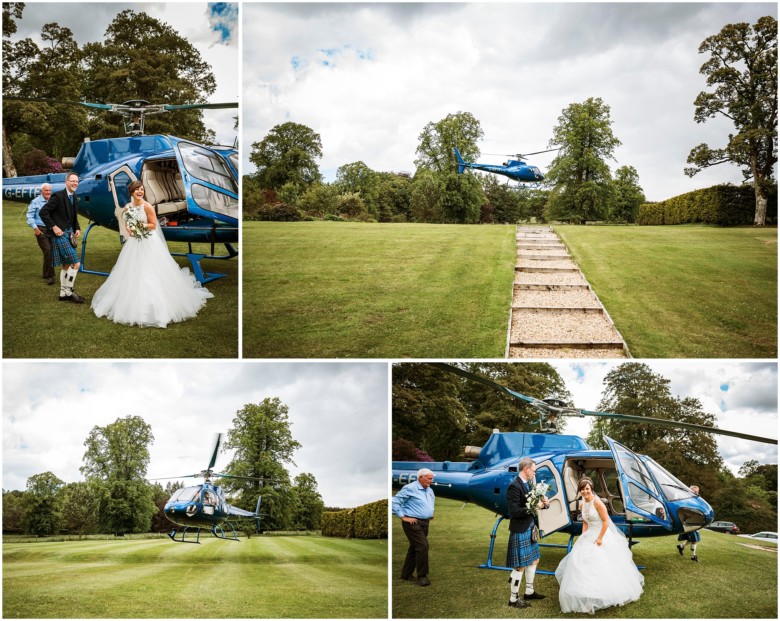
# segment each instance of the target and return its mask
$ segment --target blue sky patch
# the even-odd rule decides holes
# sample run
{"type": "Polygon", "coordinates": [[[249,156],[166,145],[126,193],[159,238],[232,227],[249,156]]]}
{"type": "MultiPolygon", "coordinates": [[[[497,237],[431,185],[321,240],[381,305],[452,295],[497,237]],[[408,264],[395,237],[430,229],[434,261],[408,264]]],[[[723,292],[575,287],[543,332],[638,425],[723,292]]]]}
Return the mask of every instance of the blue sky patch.
{"type": "Polygon", "coordinates": [[[226,45],[234,43],[237,31],[238,15],[238,3],[232,3],[218,2],[218,3],[208,3],[208,14],[210,26],[212,31],[218,35],[218,43],[226,45]]]}
{"type": "Polygon", "coordinates": [[[724,392],[727,392],[729,389],[729,384],[721,384],[720,386],[720,390],[724,392]]]}

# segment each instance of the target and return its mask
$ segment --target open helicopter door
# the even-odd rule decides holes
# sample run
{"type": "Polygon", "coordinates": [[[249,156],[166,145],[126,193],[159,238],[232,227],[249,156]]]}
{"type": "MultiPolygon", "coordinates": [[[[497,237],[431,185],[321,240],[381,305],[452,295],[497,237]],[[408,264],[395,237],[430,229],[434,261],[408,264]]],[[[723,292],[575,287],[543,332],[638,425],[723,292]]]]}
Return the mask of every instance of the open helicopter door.
{"type": "Polygon", "coordinates": [[[237,179],[221,155],[205,146],[169,136],[180,168],[187,201],[188,211],[194,215],[213,219],[234,226],[238,226],[239,213],[238,200],[238,186],[237,179]]]}
{"type": "Polygon", "coordinates": [[[624,446],[608,437],[604,436],[613,455],[615,464],[618,474],[625,507],[627,521],[649,521],[662,526],[668,530],[672,530],[669,508],[648,469],[636,454],[624,446]]]}
{"type": "Polygon", "coordinates": [[[545,537],[568,526],[571,522],[560,473],[550,459],[537,463],[536,478],[537,483],[546,483],[549,487],[546,496],[549,503],[549,508],[538,512],[540,535],[545,537]]]}
{"type": "Polygon", "coordinates": [[[116,170],[108,175],[109,184],[115,205],[115,217],[117,214],[117,210],[122,208],[130,202],[129,186],[132,182],[138,180],[133,171],[126,165],[122,165],[116,170]]]}

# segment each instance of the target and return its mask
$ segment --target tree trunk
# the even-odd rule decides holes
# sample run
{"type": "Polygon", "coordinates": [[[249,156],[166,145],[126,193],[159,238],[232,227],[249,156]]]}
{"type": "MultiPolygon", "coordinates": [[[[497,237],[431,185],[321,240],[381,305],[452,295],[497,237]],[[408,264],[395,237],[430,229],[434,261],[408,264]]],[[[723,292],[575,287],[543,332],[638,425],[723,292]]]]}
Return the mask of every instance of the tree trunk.
{"type": "Polygon", "coordinates": [[[756,206],[754,220],[754,226],[759,227],[765,226],[768,200],[764,191],[760,184],[756,182],[755,187],[756,206]]]}
{"type": "Polygon", "coordinates": [[[3,124],[2,131],[2,157],[4,176],[7,177],[17,177],[17,172],[13,163],[11,149],[6,139],[6,132],[3,124]]]}

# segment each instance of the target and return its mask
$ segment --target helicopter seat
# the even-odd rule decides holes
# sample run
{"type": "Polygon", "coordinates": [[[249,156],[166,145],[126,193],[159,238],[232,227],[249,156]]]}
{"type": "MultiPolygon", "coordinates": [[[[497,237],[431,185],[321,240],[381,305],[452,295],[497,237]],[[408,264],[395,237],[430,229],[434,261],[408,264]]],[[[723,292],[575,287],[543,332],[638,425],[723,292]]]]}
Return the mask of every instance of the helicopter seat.
{"type": "Polygon", "coordinates": [[[160,170],[147,170],[144,176],[144,186],[146,191],[147,199],[154,206],[158,216],[173,214],[186,209],[186,201],[183,197],[183,191],[180,192],[175,177],[168,172],[160,170]]]}

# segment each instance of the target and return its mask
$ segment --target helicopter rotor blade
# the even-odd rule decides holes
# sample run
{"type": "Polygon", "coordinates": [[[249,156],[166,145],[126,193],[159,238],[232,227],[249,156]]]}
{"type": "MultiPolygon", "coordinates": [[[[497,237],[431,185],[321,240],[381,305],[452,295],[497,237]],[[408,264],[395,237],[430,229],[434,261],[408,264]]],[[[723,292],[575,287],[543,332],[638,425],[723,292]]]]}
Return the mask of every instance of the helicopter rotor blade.
{"type": "Polygon", "coordinates": [[[248,480],[259,481],[268,480],[267,478],[232,475],[223,473],[213,473],[213,476],[216,477],[233,479],[248,480]]]}
{"type": "Polygon", "coordinates": [[[565,413],[562,415],[580,415],[591,416],[599,418],[608,418],[633,422],[677,428],[688,429],[694,431],[701,431],[720,435],[724,435],[752,441],[777,445],[779,440],[768,438],[701,425],[648,417],[630,415],[614,413],[580,410],[578,414],[571,414],[565,413]]]}
{"type": "Polygon", "coordinates": [[[163,108],[167,111],[194,109],[215,109],[238,108],[238,102],[227,102],[225,103],[210,103],[198,104],[164,105],[163,108]]]}
{"type": "Polygon", "coordinates": [[[564,416],[589,416],[622,420],[633,422],[680,428],[734,437],[769,444],[778,444],[777,439],[768,438],[727,430],[688,423],[640,416],[583,410],[570,407],[558,407],[540,400],[516,392],[500,384],[489,379],[446,363],[427,363],[441,369],[494,388],[504,393],[528,403],[534,407],[549,413],[564,416]]]}
{"type": "Polygon", "coordinates": [[[546,406],[547,404],[539,400],[514,391],[492,380],[446,363],[428,363],[430,365],[463,377],[483,384],[496,389],[504,393],[533,405],[537,405],[546,406]]]}
{"type": "Polygon", "coordinates": [[[112,110],[115,104],[104,104],[93,102],[85,102],[62,100],[47,98],[38,98],[15,96],[4,96],[3,99],[7,101],[25,101],[56,104],[76,105],[104,110],[112,110]]]}
{"type": "Polygon", "coordinates": [[[202,476],[200,472],[196,474],[191,474],[172,477],[161,477],[150,479],[148,479],[152,481],[163,480],[167,480],[187,478],[199,478],[202,476]]]}
{"type": "Polygon", "coordinates": [[[210,472],[212,468],[213,468],[217,458],[221,444],[222,438],[222,433],[218,433],[216,436],[216,440],[212,456],[207,469],[207,472],[210,472]]]}

